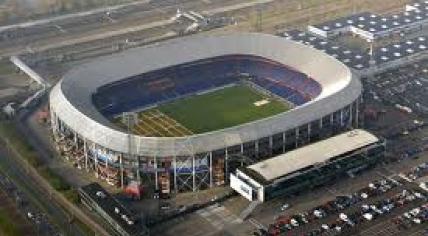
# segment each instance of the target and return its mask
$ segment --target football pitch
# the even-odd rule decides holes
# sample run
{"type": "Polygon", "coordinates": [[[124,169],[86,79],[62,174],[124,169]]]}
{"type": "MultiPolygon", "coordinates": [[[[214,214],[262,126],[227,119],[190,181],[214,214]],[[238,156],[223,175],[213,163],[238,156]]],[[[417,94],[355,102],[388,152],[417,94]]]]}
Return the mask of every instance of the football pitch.
{"type": "MultiPolygon", "coordinates": [[[[159,111],[186,128],[193,133],[202,133],[230,127],[264,118],[278,114],[288,110],[290,108],[284,103],[261,94],[246,86],[242,85],[237,85],[219,90],[189,97],[170,102],[144,112],[142,113],[153,113],[154,110],[159,111]]],[[[183,133],[184,136],[189,133],[183,133]]]]}

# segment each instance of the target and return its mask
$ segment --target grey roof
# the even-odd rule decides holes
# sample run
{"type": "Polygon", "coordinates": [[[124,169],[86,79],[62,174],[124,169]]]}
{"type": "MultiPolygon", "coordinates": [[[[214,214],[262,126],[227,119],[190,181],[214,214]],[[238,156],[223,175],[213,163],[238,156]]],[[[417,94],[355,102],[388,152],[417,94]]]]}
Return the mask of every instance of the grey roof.
{"type": "Polygon", "coordinates": [[[249,166],[247,168],[251,169],[258,173],[267,181],[272,181],[276,179],[307,167],[311,165],[314,165],[328,161],[330,159],[354,150],[361,148],[379,141],[377,137],[365,130],[357,129],[311,144],[306,146],[269,159],[249,166]]]}
{"type": "Polygon", "coordinates": [[[400,59],[404,57],[413,55],[428,50],[428,41],[426,37],[422,36],[418,36],[418,37],[410,39],[400,42],[396,43],[392,43],[388,45],[378,48],[374,52],[374,57],[377,64],[380,64],[395,60],[400,59]]]}
{"type": "Polygon", "coordinates": [[[343,17],[330,21],[315,25],[308,26],[308,29],[314,33],[322,32],[322,36],[334,35],[339,32],[349,31],[362,36],[368,39],[373,39],[380,36],[387,35],[391,32],[407,28],[413,28],[428,23],[428,5],[425,3],[418,3],[411,5],[406,5],[405,10],[395,14],[385,15],[383,16],[368,12],[365,12],[343,17]]]}
{"type": "Polygon", "coordinates": [[[327,32],[338,30],[342,30],[344,28],[351,26],[357,25],[363,23],[365,24],[366,22],[376,18],[378,17],[378,15],[370,13],[371,12],[361,12],[363,13],[358,13],[353,15],[342,17],[329,21],[318,24],[312,26],[314,27],[324,31],[327,32]]]}
{"type": "Polygon", "coordinates": [[[361,95],[361,84],[358,78],[352,74],[349,68],[332,57],[320,51],[277,36],[253,33],[243,33],[219,36],[205,36],[199,35],[176,39],[141,48],[129,50],[122,53],[100,58],[76,68],[67,73],[63,78],[52,90],[50,96],[50,105],[53,112],[73,130],[77,132],[82,137],[115,151],[132,154],[165,157],[176,155],[190,155],[214,150],[251,141],[300,126],[330,114],[354,102],[361,95]],[[256,55],[274,60],[297,69],[319,82],[322,87],[322,93],[313,100],[286,112],[264,119],[221,130],[184,137],[143,137],[136,135],[131,135],[131,144],[129,149],[129,135],[115,128],[95,107],[92,103],[91,96],[97,88],[102,85],[123,79],[131,76],[166,67],[205,58],[231,54],[239,54],[256,55]]]}
{"type": "Polygon", "coordinates": [[[309,46],[311,46],[328,54],[334,57],[340,61],[348,66],[357,70],[363,69],[369,67],[369,61],[370,57],[366,52],[362,52],[355,50],[350,49],[336,43],[309,33],[298,30],[292,30],[286,32],[285,37],[287,38],[309,46]]]}
{"type": "MultiPolygon", "coordinates": [[[[334,57],[351,68],[358,70],[369,68],[370,55],[366,52],[350,49],[336,43],[309,33],[297,30],[286,31],[285,37],[300,43],[311,46],[324,52],[334,57]]],[[[408,39],[404,41],[393,43],[374,49],[373,54],[373,59],[376,65],[380,65],[405,58],[426,51],[428,48],[428,39],[422,35],[417,37],[408,39]]]]}

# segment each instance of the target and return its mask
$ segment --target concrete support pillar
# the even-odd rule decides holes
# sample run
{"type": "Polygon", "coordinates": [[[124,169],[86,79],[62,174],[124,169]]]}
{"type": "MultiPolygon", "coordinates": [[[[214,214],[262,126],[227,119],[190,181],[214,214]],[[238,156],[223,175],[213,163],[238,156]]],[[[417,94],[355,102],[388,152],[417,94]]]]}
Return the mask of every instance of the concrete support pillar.
{"type": "Polygon", "coordinates": [[[242,155],[244,152],[244,146],[242,142],[241,146],[241,150],[240,151],[242,155]]]}
{"type": "Polygon", "coordinates": [[[87,141],[88,140],[84,139],[84,145],[83,149],[85,161],[85,170],[88,170],[88,154],[87,145],[87,141]]]}
{"type": "Polygon", "coordinates": [[[77,133],[73,131],[73,141],[76,148],[78,148],[78,142],[77,133]]]}
{"type": "Polygon", "coordinates": [[[323,119],[322,117],[319,121],[319,129],[322,129],[323,127],[323,119]]]}
{"type": "Polygon", "coordinates": [[[108,167],[108,161],[107,156],[105,160],[105,166],[107,170],[108,167]]]}
{"type": "MultiPolygon", "coordinates": [[[[141,184],[142,180],[141,182],[141,175],[140,170],[141,166],[140,157],[138,156],[136,157],[137,163],[137,170],[136,172],[137,176],[137,180],[138,184],[141,184]]],[[[155,161],[157,167],[157,162],[156,157],[155,155],[155,161]]],[[[157,168],[156,170],[156,175],[157,173],[157,168]]]]}
{"type": "Polygon", "coordinates": [[[348,126],[351,127],[352,127],[353,123],[353,110],[352,112],[353,108],[353,104],[352,102],[349,106],[349,115],[348,126]]]}
{"type": "Polygon", "coordinates": [[[121,188],[124,188],[124,175],[123,160],[123,155],[121,152],[119,156],[119,160],[120,176],[120,180],[121,188]]]}
{"type": "Polygon", "coordinates": [[[197,191],[196,190],[196,166],[195,155],[192,155],[192,179],[193,185],[192,183],[193,192],[197,191]]]}
{"type": "Polygon", "coordinates": [[[95,167],[94,165],[95,173],[96,177],[98,178],[98,155],[96,151],[96,146],[97,145],[93,144],[94,156],[93,154],[94,162],[95,167]]]}
{"type": "Polygon", "coordinates": [[[272,156],[273,150],[273,136],[270,136],[269,139],[269,152],[270,156],[272,156]]]}
{"type": "Polygon", "coordinates": [[[330,124],[333,128],[334,120],[334,113],[330,114],[330,124]]]}
{"type": "Polygon", "coordinates": [[[226,147],[225,152],[225,181],[226,183],[229,178],[228,167],[228,151],[226,147]]]}
{"type": "Polygon", "coordinates": [[[50,113],[51,111],[51,128],[55,139],[57,137],[58,133],[58,123],[56,114],[51,110],[50,113]]]}
{"type": "Polygon", "coordinates": [[[213,156],[211,151],[209,154],[209,161],[210,165],[209,167],[210,177],[209,182],[210,180],[209,184],[211,189],[213,186],[213,156]]]}
{"type": "Polygon", "coordinates": [[[343,127],[344,126],[343,119],[343,109],[341,109],[340,112],[340,126],[343,127]]]}
{"type": "MultiPolygon", "coordinates": [[[[155,181],[155,189],[158,190],[159,190],[158,179],[158,171],[157,160],[156,155],[152,158],[154,158],[154,165],[155,181]]],[[[138,170],[139,168],[139,160],[138,162],[138,170]]],[[[139,171],[137,171],[138,176],[139,175],[139,171]]],[[[137,177],[138,179],[140,178],[138,177],[137,177]]]]}
{"type": "Polygon", "coordinates": [[[175,155],[173,158],[174,177],[174,188],[176,193],[178,193],[177,178],[177,158],[175,155]]]}
{"type": "Polygon", "coordinates": [[[312,141],[311,140],[311,123],[308,123],[307,131],[309,132],[307,132],[308,138],[308,142],[312,141]]]}

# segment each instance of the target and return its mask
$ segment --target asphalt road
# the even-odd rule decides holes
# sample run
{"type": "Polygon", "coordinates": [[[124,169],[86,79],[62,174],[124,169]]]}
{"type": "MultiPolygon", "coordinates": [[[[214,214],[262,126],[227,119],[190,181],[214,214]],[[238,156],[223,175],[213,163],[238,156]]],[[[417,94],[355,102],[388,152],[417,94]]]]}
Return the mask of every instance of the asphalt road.
{"type": "Polygon", "coordinates": [[[61,47],[67,45],[89,41],[95,39],[109,37],[123,33],[144,29],[168,27],[173,22],[169,19],[175,15],[177,8],[185,10],[192,10],[209,14],[217,14],[252,7],[258,4],[264,4],[274,0],[257,0],[250,3],[242,0],[195,1],[193,0],[163,0],[161,1],[152,1],[129,7],[118,8],[107,15],[105,9],[97,11],[78,17],[78,13],[64,18],[50,20],[46,20],[41,23],[36,24],[26,23],[27,27],[21,28],[13,27],[2,32],[0,30],[0,56],[5,57],[25,53],[33,52],[50,48],[57,44],[61,47]]]}

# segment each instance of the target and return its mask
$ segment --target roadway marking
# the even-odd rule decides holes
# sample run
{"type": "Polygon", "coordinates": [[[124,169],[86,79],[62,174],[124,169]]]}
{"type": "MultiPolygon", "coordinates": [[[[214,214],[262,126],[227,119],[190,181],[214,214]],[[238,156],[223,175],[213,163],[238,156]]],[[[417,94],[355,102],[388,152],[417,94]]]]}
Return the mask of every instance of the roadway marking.
{"type": "Polygon", "coordinates": [[[232,5],[226,6],[210,10],[208,10],[202,11],[202,14],[207,15],[213,15],[215,14],[227,12],[237,10],[244,8],[252,7],[257,5],[264,4],[276,1],[274,0],[258,0],[254,1],[248,2],[232,5]]]}
{"type": "Polygon", "coordinates": [[[398,176],[404,180],[410,183],[411,183],[414,181],[410,179],[402,173],[399,173],[398,176]]]}
{"type": "MultiPolygon", "coordinates": [[[[394,179],[392,178],[398,175],[396,174],[395,173],[388,176],[385,175],[378,171],[375,172],[375,173],[380,176],[384,178],[389,180],[395,184],[399,186],[402,185],[401,183],[394,179]]],[[[392,171],[391,173],[393,173],[392,171]]]]}
{"type": "Polygon", "coordinates": [[[37,20],[21,23],[9,25],[4,26],[0,27],[0,32],[1,32],[12,29],[21,28],[27,28],[35,26],[48,24],[51,23],[62,20],[65,20],[73,18],[79,18],[88,16],[92,15],[109,11],[119,10],[122,8],[150,3],[150,0],[144,0],[140,1],[124,4],[113,6],[105,7],[87,11],[75,13],[68,14],[55,17],[48,18],[37,20]]]}
{"type": "Polygon", "coordinates": [[[269,229],[261,223],[255,219],[254,218],[250,218],[248,221],[254,226],[258,229],[263,229],[267,231],[269,229]]]}
{"type": "MultiPolygon", "coordinates": [[[[32,51],[34,52],[42,52],[48,50],[79,44],[95,41],[122,35],[160,27],[164,27],[175,22],[173,19],[166,19],[145,24],[117,30],[114,30],[98,34],[62,41],[56,44],[50,44],[39,46],[32,51]]],[[[42,25],[55,22],[55,21],[78,17],[82,17],[98,13],[117,10],[126,6],[132,6],[150,2],[150,0],[141,1],[123,5],[104,8],[91,11],[72,14],[52,18],[12,25],[0,27],[0,32],[11,29],[20,28],[28,28],[33,26],[42,25]]],[[[200,12],[204,15],[212,15],[241,9],[251,7],[256,5],[269,3],[276,0],[258,0],[251,2],[236,4],[204,11],[200,12]]],[[[13,55],[18,54],[23,52],[23,50],[13,51],[13,55]]],[[[9,55],[8,53],[4,53],[3,56],[9,55]]]]}
{"type": "Polygon", "coordinates": [[[209,222],[212,226],[218,230],[222,230],[225,226],[226,225],[231,224],[238,223],[237,218],[238,220],[238,217],[234,215],[223,206],[219,205],[213,205],[206,208],[196,211],[197,214],[209,222]]]}
{"type": "Polygon", "coordinates": [[[66,33],[68,32],[59,25],[54,25],[54,27],[60,31],[62,33],[66,33]]]}

